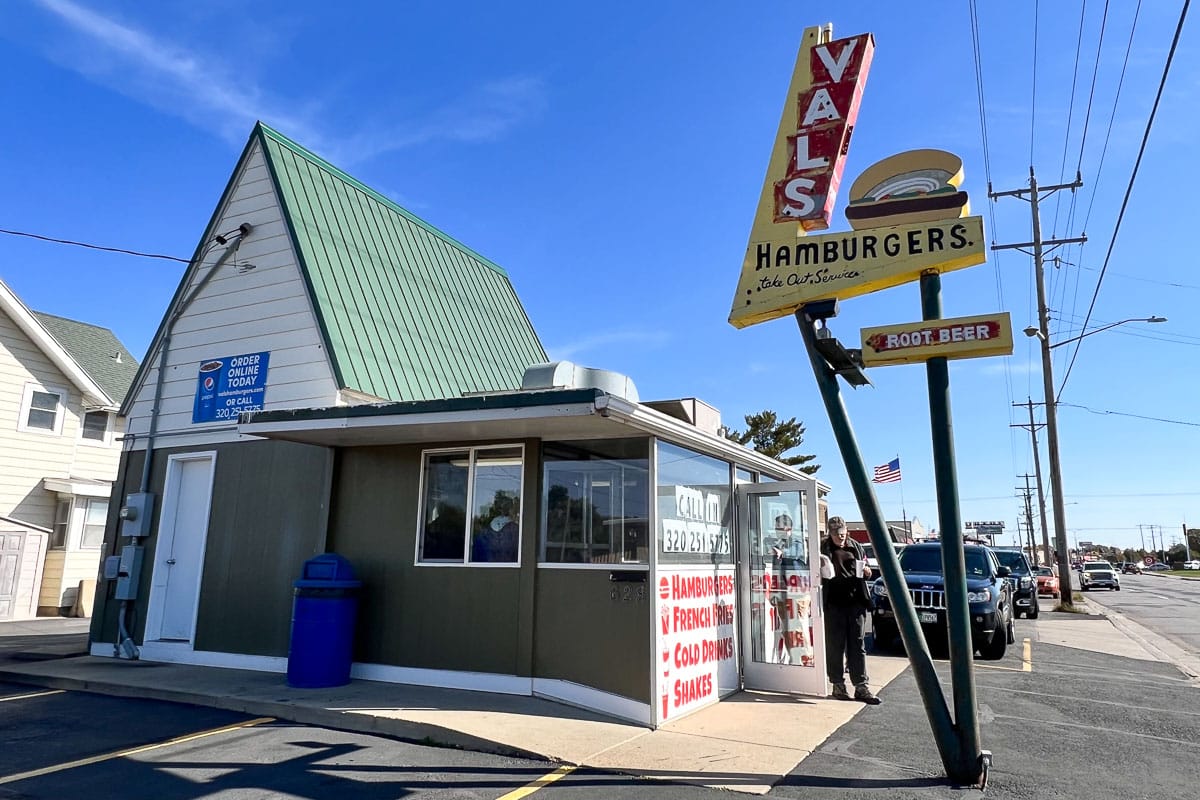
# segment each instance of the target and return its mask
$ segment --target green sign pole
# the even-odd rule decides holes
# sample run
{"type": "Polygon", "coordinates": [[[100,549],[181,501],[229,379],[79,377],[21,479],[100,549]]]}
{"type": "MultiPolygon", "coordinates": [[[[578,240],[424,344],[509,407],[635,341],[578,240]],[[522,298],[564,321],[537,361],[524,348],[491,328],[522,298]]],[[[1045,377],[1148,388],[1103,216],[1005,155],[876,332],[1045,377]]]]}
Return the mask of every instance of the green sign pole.
{"type": "Polygon", "coordinates": [[[964,777],[960,766],[963,762],[962,747],[949,713],[925,638],[918,622],[913,604],[894,549],[887,534],[885,520],[871,485],[840,391],[836,375],[817,349],[817,321],[806,313],[806,307],[801,307],[795,314],[855,497],[868,530],[896,619],[898,628],[910,659],[918,687],[944,767],[952,779],[973,783],[973,777],[964,777]]]}
{"type": "MultiPolygon", "coordinates": [[[[949,772],[952,777],[971,783],[977,783],[983,770],[973,668],[973,653],[967,597],[966,574],[951,418],[948,364],[945,356],[926,360],[931,426],[946,605],[949,628],[949,644],[955,715],[960,740],[959,761],[949,772]]],[[[921,275],[920,282],[923,320],[942,319],[940,273],[931,272],[921,275]]],[[[1002,630],[994,635],[1007,635],[1002,630]]]]}

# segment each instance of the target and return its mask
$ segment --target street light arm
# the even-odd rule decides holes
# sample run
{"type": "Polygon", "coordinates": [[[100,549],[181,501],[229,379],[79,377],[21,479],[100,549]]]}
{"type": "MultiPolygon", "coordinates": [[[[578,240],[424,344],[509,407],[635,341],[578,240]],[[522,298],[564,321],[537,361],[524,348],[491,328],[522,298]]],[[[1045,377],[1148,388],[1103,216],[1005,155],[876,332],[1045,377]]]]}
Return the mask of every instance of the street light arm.
{"type": "Polygon", "coordinates": [[[1114,322],[1104,326],[1087,331],[1079,335],[1048,345],[1052,349],[1078,341],[1090,335],[1104,331],[1120,325],[1132,322],[1160,323],[1167,321],[1165,317],[1152,316],[1147,318],[1132,318],[1114,322]]]}

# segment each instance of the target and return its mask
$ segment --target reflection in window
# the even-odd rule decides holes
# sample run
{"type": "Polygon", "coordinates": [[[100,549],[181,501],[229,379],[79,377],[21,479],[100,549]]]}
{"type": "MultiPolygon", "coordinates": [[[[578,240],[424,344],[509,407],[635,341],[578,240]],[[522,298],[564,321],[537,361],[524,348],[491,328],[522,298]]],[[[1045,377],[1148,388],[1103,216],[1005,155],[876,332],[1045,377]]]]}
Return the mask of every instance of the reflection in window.
{"type": "Polygon", "coordinates": [[[628,439],[547,443],[543,447],[544,479],[542,561],[553,563],[599,564],[648,563],[648,533],[649,487],[648,439],[628,439]]]}
{"type": "Polygon", "coordinates": [[[55,519],[48,546],[52,548],[62,548],[66,545],[72,507],[72,501],[68,499],[60,499],[56,506],[55,519]]]}
{"type": "Polygon", "coordinates": [[[106,437],[109,419],[109,413],[102,411],[85,412],[82,423],[81,437],[88,440],[103,442],[106,437]]]}
{"type": "Polygon", "coordinates": [[[731,563],[733,559],[732,536],[731,470],[729,463],[659,440],[657,472],[657,504],[660,522],[658,536],[659,552],[664,563],[731,563]]]}
{"type": "Polygon", "coordinates": [[[34,390],[32,391],[26,423],[26,427],[52,431],[56,429],[56,419],[58,411],[59,394],[34,390]]]}
{"type": "Polygon", "coordinates": [[[467,448],[460,451],[426,453],[424,467],[419,562],[493,563],[515,564],[519,561],[523,458],[521,446],[508,447],[467,448]]]}
{"type": "Polygon", "coordinates": [[[86,503],[80,547],[85,548],[99,548],[103,543],[108,507],[108,501],[100,499],[88,499],[86,503]]]}

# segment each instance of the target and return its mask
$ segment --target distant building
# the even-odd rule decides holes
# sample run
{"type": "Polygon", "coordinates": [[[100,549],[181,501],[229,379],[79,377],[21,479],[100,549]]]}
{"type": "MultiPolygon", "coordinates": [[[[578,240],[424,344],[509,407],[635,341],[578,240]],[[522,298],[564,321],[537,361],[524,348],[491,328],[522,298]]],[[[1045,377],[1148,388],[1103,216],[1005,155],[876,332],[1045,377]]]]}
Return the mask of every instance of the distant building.
{"type": "MultiPolygon", "coordinates": [[[[911,543],[926,537],[927,532],[917,517],[905,520],[889,520],[885,521],[891,541],[898,543],[911,543]]],[[[851,538],[857,541],[865,543],[869,541],[869,535],[864,521],[846,521],[847,529],[851,538]]]]}

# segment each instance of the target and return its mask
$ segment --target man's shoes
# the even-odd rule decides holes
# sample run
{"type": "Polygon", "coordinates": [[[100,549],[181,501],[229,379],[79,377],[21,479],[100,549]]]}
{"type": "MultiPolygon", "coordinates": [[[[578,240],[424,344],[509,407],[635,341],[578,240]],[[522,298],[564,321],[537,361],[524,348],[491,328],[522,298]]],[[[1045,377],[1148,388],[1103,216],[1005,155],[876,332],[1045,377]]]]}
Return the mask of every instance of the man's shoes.
{"type": "Polygon", "coordinates": [[[847,701],[853,700],[852,699],[843,683],[834,683],[832,686],[831,698],[835,699],[847,701]]]}
{"type": "Polygon", "coordinates": [[[871,692],[868,686],[864,684],[856,687],[853,700],[857,700],[869,705],[879,705],[882,701],[871,692]]]}

